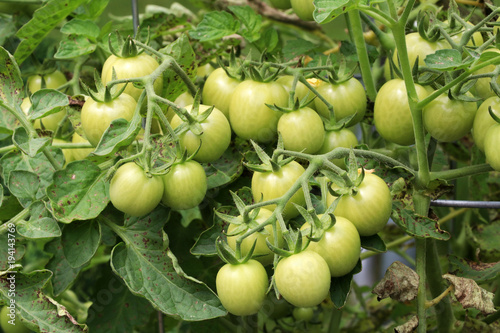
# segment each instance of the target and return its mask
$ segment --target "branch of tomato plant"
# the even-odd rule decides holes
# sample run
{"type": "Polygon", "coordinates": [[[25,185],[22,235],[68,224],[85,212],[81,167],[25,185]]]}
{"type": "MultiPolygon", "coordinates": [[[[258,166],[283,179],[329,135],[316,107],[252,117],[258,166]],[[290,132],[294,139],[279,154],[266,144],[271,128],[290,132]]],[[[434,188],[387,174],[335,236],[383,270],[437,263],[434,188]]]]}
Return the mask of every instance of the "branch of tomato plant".
{"type": "Polygon", "coordinates": [[[8,226],[11,224],[17,225],[21,221],[30,216],[30,211],[29,207],[26,207],[20,212],[8,221],[0,225],[0,235],[2,235],[7,232],[7,231],[10,227],[8,226]]]}
{"type": "Polygon", "coordinates": [[[442,171],[436,171],[430,173],[431,180],[439,179],[442,180],[453,180],[459,178],[467,177],[483,173],[487,173],[495,170],[488,164],[480,164],[478,165],[474,165],[462,167],[457,169],[453,169],[442,171]]]}

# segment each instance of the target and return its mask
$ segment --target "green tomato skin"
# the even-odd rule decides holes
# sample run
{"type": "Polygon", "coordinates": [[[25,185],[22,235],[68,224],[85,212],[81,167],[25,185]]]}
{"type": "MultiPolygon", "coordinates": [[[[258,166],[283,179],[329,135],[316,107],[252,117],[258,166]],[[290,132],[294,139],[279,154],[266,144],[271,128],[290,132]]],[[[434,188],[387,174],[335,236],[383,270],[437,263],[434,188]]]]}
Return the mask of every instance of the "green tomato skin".
{"type": "Polygon", "coordinates": [[[228,312],[238,316],[245,316],[257,313],[262,307],[266,297],[266,293],[269,285],[268,277],[265,268],[256,260],[250,259],[248,262],[236,265],[226,264],[218,271],[216,278],[216,288],[219,299],[228,312]]]}
{"type": "Polygon", "coordinates": [[[458,100],[450,100],[447,94],[442,94],[428,104],[423,109],[423,117],[424,127],[430,135],[440,142],[452,142],[457,140],[469,133],[472,127],[476,113],[477,107],[475,102],[466,102],[458,100]]]}
{"type": "Polygon", "coordinates": [[[500,171],[500,124],[496,123],[488,129],[485,137],[484,144],[484,151],[486,158],[487,163],[489,163],[492,168],[497,171],[500,171]]]}
{"type": "MultiPolygon", "coordinates": [[[[57,70],[49,74],[43,76],[45,83],[45,88],[52,89],[56,89],[68,82],[64,74],[61,71],[57,70]]],[[[42,76],[38,75],[34,75],[27,78],[27,83],[29,90],[32,94],[37,91],[42,89],[42,76]]]]}
{"type": "Polygon", "coordinates": [[[270,0],[271,3],[274,8],[281,9],[287,9],[291,8],[291,1],[289,0],[270,0]]]}
{"type": "Polygon", "coordinates": [[[282,115],[278,122],[278,132],[281,133],[285,149],[295,151],[303,151],[304,153],[313,154],[317,152],[322,146],[324,141],[325,133],[323,122],[319,115],[312,109],[308,107],[303,107],[298,110],[282,115]]]}
{"type": "MultiPolygon", "coordinates": [[[[310,241],[307,249],[318,253],[327,262],[332,277],[339,277],[351,272],[358,262],[361,251],[361,243],[359,234],[355,226],[347,219],[337,215],[335,225],[326,231],[319,242],[310,241]]],[[[311,227],[307,222],[300,228],[304,230],[311,227]]]]}
{"type": "MultiPolygon", "coordinates": [[[[300,101],[304,100],[304,98],[308,97],[307,101],[313,100],[315,96],[307,87],[304,83],[298,81],[296,87],[294,96],[294,100],[298,100],[300,101]]],[[[278,78],[276,82],[280,83],[284,87],[289,95],[294,81],[294,76],[290,75],[285,75],[278,78]]],[[[314,102],[312,102],[306,106],[314,109],[314,102]]]]}
{"type": "Polygon", "coordinates": [[[495,120],[491,116],[489,113],[489,107],[493,112],[493,113],[500,117],[500,98],[497,96],[493,96],[486,99],[479,107],[477,111],[473,122],[472,133],[475,144],[480,150],[484,152],[484,145],[485,137],[487,132],[490,127],[496,124],[495,120]]]}
{"type": "Polygon", "coordinates": [[[328,265],[322,257],[315,252],[307,250],[284,258],[279,261],[275,269],[274,277],[276,286],[279,292],[288,302],[297,307],[310,307],[318,305],[328,296],[331,282],[330,271],[328,265]]]}
{"type": "Polygon", "coordinates": [[[228,76],[223,68],[217,68],[208,76],[202,91],[202,100],[205,105],[215,106],[218,109],[229,119],[229,108],[232,95],[237,86],[241,82],[228,76]]]}
{"type": "MultiPolygon", "coordinates": [[[[475,95],[483,99],[487,99],[487,98],[496,96],[495,92],[492,89],[490,83],[493,79],[490,77],[485,77],[483,78],[479,78],[476,82],[473,87],[475,92],[475,95]]],[[[496,67],[495,65],[489,65],[484,67],[473,73],[474,75],[479,74],[483,74],[490,73],[494,71],[496,67]]],[[[493,52],[500,53],[499,49],[494,48],[492,49],[487,49],[483,52],[493,52]]],[[[500,77],[499,76],[495,82],[500,83],[500,77]]]]}
{"type": "MultiPolygon", "coordinates": [[[[255,202],[265,201],[278,198],[284,195],[296,181],[304,172],[305,170],[300,164],[295,161],[293,161],[280,168],[277,172],[253,172],[251,187],[253,198],[255,202]]],[[[283,213],[284,219],[290,219],[299,215],[299,211],[293,206],[293,203],[303,206],[305,205],[305,199],[303,191],[299,189],[286,204],[283,213]]],[[[276,204],[264,206],[263,208],[270,210],[275,210],[276,204]]]]}
{"type": "Polygon", "coordinates": [[[28,333],[32,331],[22,324],[22,323],[17,314],[14,315],[14,319],[13,319],[8,315],[10,315],[10,311],[8,307],[4,306],[2,308],[0,312],[0,326],[3,332],[8,333],[28,333]],[[14,324],[12,324],[11,325],[12,319],[14,324]]]}
{"type": "MultiPolygon", "coordinates": [[[[201,146],[193,159],[199,162],[209,163],[218,160],[229,146],[231,139],[231,128],[227,119],[221,111],[216,108],[214,108],[209,116],[204,121],[200,123],[203,130],[202,135],[197,135],[190,130],[179,135],[179,139],[182,147],[186,149],[189,155],[195,153],[201,143],[201,146]]],[[[183,123],[181,119],[177,114],[172,118],[171,125],[174,130],[183,123]]],[[[206,105],[200,105],[199,109],[200,113],[207,111],[210,107],[206,105]]],[[[185,107],[189,113],[192,109],[192,104],[185,107]]]]}
{"type": "Polygon", "coordinates": [[[314,307],[295,307],[293,310],[292,314],[295,320],[300,321],[308,322],[312,320],[314,316],[314,307]]]}
{"type": "MultiPolygon", "coordinates": [[[[328,101],[333,106],[336,122],[343,118],[356,114],[352,121],[351,125],[360,122],[364,117],[367,107],[367,99],[365,90],[362,84],[354,77],[346,81],[338,84],[324,83],[320,84],[316,89],[318,93],[328,101]]],[[[327,105],[320,99],[316,97],[315,102],[315,108],[320,115],[328,119],[330,115],[327,105]]]]}
{"type": "MultiPolygon", "coordinates": [[[[415,140],[412,117],[408,101],[406,86],[404,81],[400,79],[393,79],[385,83],[380,89],[375,100],[374,109],[374,121],[376,129],[381,136],[388,141],[405,146],[414,144],[415,140]]],[[[415,86],[419,100],[428,96],[428,91],[417,83],[415,86]]]]}
{"type": "MultiPolygon", "coordinates": [[[[282,247],[284,243],[281,230],[278,222],[277,224],[276,233],[277,243],[273,240],[275,239],[272,224],[265,225],[263,232],[257,232],[245,238],[241,243],[240,248],[242,256],[246,256],[249,252],[256,240],[255,248],[253,254],[255,257],[254,259],[258,261],[264,265],[268,265],[272,263],[274,258],[274,254],[267,245],[266,238],[273,246],[282,247]]],[[[234,230],[240,226],[234,224],[230,224],[227,230],[228,235],[227,240],[228,245],[234,250],[236,249],[236,241],[238,237],[242,235],[250,229],[250,227],[246,229],[238,235],[231,236],[234,232],[234,230]]],[[[259,225],[266,221],[272,214],[273,212],[267,209],[261,208],[255,220],[259,225]]]]}
{"type": "Polygon", "coordinates": [[[297,15],[300,19],[307,21],[312,21],[314,20],[313,15],[315,8],[314,3],[313,5],[313,0],[291,0],[291,6],[293,10],[297,15]]]}
{"type": "MultiPolygon", "coordinates": [[[[76,149],[71,149],[74,160],[82,160],[88,156],[88,155],[94,151],[94,149],[90,148],[78,148],[76,149]]],[[[75,132],[72,137],[72,143],[88,143],[90,142],[75,132]]]]}
{"type": "Polygon", "coordinates": [[[168,173],[162,176],[164,188],[162,199],[163,204],[175,210],[184,210],[193,208],[199,205],[203,200],[207,191],[207,181],[205,172],[202,166],[197,162],[192,160],[179,164],[175,164],[168,173]]]}
{"type": "Polygon", "coordinates": [[[136,100],[131,96],[123,92],[120,96],[110,102],[106,103],[97,102],[91,98],[87,99],[82,108],[81,113],[81,121],[84,132],[88,140],[93,146],[97,146],[102,136],[113,120],[123,118],[128,121],[130,121],[134,114],[136,106],[136,100]]]}
{"type": "MultiPolygon", "coordinates": [[[[322,146],[316,154],[323,154],[331,152],[334,149],[339,147],[346,148],[353,148],[359,144],[358,140],[355,134],[351,130],[344,128],[340,130],[336,131],[326,131],[324,141],[322,146]]],[[[346,169],[346,165],[344,159],[330,159],[333,163],[343,169],[346,169]]]]}
{"type": "MultiPolygon", "coordinates": [[[[344,217],[350,221],[356,228],[360,236],[371,236],[381,231],[387,223],[392,213],[392,197],[389,188],[383,179],[374,174],[366,173],[363,181],[357,188],[357,193],[343,195],[339,201],[334,213],[336,217],[344,217]]],[[[327,205],[330,206],[336,198],[329,193],[327,195],[327,205]]],[[[331,187],[335,190],[335,185],[331,187]]]]}
{"type": "MultiPolygon", "coordinates": [[[[103,65],[101,79],[104,85],[105,85],[112,80],[113,66],[116,72],[117,79],[125,79],[136,78],[150,75],[159,65],[157,61],[151,56],[145,53],[142,53],[134,57],[124,58],[120,58],[113,55],[109,56],[103,65]]],[[[124,92],[132,97],[137,101],[142,93],[143,89],[136,88],[132,83],[128,83],[124,91],[124,92]]],[[[163,87],[163,79],[161,75],[154,81],[154,90],[156,94],[161,95],[163,87]]],[[[116,85],[121,89],[125,83],[116,85]]]]}
{"type": "Polygon", "coordinates": [[[119,167],[111,180],[109,188],[109,194],[110,200],[114,207],[123,212],[129,215],[137,217],[143,216],[151,212],[161,201],[164,190],[164,186],[161,177],[154,176],[148,177],[142,168],[133,162],[128,162],[119,167]]]}
{"type": "Polygon", "coordinates": [[[249,80],[247,80],[240,83],[235,89],[232,96],[229,109],[229,113],[230,125],[236,135],[245,140],[251,140],[261,143],[268,143],[274,140],[277,136],[277,124],[281,113],[271,109],[265,104],[275,105],[284,107],[288,105],[288,94],[281,84],[274,82],[265,83],[249,80]]]}

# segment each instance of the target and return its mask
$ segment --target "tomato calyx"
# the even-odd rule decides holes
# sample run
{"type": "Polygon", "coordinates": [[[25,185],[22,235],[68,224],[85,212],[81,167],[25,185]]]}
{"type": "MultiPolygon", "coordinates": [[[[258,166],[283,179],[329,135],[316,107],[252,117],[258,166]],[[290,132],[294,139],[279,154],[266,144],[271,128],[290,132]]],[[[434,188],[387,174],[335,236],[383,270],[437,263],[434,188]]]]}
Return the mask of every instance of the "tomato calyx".
{"type": "MultiPolygon", "coordinates": [[[[262,164],[258,165],[256,164],[244,163],[245,166],[252,171],[264,173],[265,172],[278,172],[282,167],[291,162],[296,158],[290,157],[286,158],[282,155],[277,156],[273,154],[272,158],[256,143],[252,140],[250,140],[251,144],[253,145],[254,149],[262,164]]],[[[283,142],[279,134],[277,149],[279,150],[284,148],[283,142]]]]}
{"type": "Polygon", "coordinates": [[[254,241],[252,246],[246,255],[242,258],[237,252],[233,251],[226,241],[223,241],[219,236],[216,241],[216,248],[218,256],[227,264],[236,265],[243,264],[247,262],[251,259],[256,246],[257,240],[254,241]]]}
{"type": "Polygon", "coordinates": [[[417,29],[418,33],[423,39],[429,42],[437,42],[441,37],[441,31],[438,25],[434,23],[439,22],[433,12],[425,12],[419,11],[417,21],[418,22],[417,29]]]}
{"type": "Polygon", "coordinates": [[[316,242],[320,241],[323,237],[324,233],[329,229],[335,225],[336,219],[333,213],[336,206],[336,202],[335,204],[327,208],[327,211],[323,214],[317,215],[314,210],[307,210],[302,207],[297,206],[297,208],[305,220],[305,224],[309,226],[302,230],[303,234],[311,241],[316,242]]]}
{"type": "Polygon", "coordinates": [[[243,69],[243,64],[237,60],[237,59],[235,52],[233,47],[230,52],[229,63],[228,65],[225,64],[221,57],[217,57],[217,61],[218,65],[222,68],[228,77],[239,81],[243,81],[245,79],[246,75],[245,71],[243,69]]]}
{"type": "MultiPolygon", "coordinates": [[[[102,103],[108,103],[119,97],[123,92],[127,86],[126,84],[119,88],[115,85],[111,87],[103,84],[99,74],[97,70],[94,73],[94,78],[96,90],[93,90],[82,81],[81,82],[82,86],[84,90],[91,98],[97,102],[102,103]]],[[[116,73],[113,67],[112,81],[116,80],[116,73]]]]}
{"type": "MultiPolygon", "coordinates": [[[[129,34],[125,40],[118,31],[109,34],[108,44],[110,52],[114,55],[119,58],[131,58],[136,56],[143,52],[143,50],[139,50],[134,40],[129,34]],[[118,43],[119,51],[117,51],[113,45],[113,40],[118,43]],[[111,38],[114,34],[115,38],[111,38]]],[[[148,36],[148,41],[145,43],[148,44],[149,38],[149,33],[148,36]]]]}
{"type": "Polygon", "coordinates": [[[198,90],[194,98],[194,101],[191,109],[189,112],[184,108],[177,108],[177,112],[179,116],[183,121],[181,125],[175,128],[175,134],[180,135],[190,130],[194,134],[198,136],[203,135],[203,129],[200,123],[206,120],[211,114],[215,107],[212,106],[200,113],[200,108],[201,92],[198,90]]]}

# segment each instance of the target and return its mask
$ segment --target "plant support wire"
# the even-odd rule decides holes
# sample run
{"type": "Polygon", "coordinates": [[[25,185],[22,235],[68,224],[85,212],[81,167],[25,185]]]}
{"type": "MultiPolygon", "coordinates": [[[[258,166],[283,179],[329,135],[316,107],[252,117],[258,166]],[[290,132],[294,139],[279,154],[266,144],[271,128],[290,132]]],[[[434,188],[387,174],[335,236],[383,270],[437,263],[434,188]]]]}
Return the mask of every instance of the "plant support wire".
{"type": "Polygon", "coordinates": [[[442,207],[450,207],[469,208],[473,208],[494,209],[500,209],[500,201],[477,201],[457,200],[431,200],[431,206],[442,207]]]}

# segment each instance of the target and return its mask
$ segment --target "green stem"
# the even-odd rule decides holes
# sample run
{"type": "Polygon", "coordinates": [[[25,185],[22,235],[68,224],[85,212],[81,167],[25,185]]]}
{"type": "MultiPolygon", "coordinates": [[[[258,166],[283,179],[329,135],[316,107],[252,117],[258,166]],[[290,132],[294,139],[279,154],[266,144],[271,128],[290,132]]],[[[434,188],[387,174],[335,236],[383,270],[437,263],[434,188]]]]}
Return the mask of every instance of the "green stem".
{"type": "Polygon", "coordinates": [[[461,167],[461,168],[442,171],[430,172],[430,178],[432,179],[451,180],[459,178],[466,177],[489,172],[494,170],[489,164],[479,164],[481,165],[476,165],[461,167]]]}
{"type": "Polygon", "coordinates": [[[332,309],[329,314],[330,314],[327,333],[336,333],[340,332],[340,327],[342,314],[342,310],[332,309]]]}
{"type": "Polygon", "coordinates": [[[30,211],[28,206],[27,208],[25,208],[15,216],[8,221],[0,225],[0,235],[2,235],[7,232],[8,229],[10,228],[9,225],[12,224],[16,225],[30,215],[30,211]]]}
{"type": "Polygon", "coordinates": [[[348,15],[350,22],[350,31],[352,34],[358,57],[362,76],[368,98],[372,101],[374,101],[377,94],[377,92],[374,79],[372,75],[370,63],[367,49],[366,44],[364,40],[363,33],[363,29],[359,11],[357,10],[348,11],[348,15]]]}
{"type": "Polygon", "coordinates": [[[17,148],[16,147],[15,145],[7,145],[9,146],[1,147],[0,148],[0,155],[6,153],[7,153],[17,148]]]}

